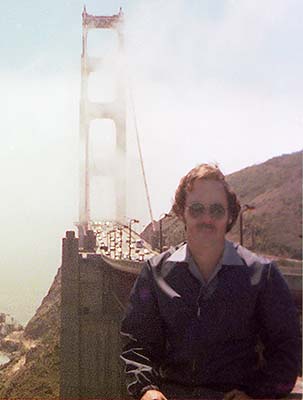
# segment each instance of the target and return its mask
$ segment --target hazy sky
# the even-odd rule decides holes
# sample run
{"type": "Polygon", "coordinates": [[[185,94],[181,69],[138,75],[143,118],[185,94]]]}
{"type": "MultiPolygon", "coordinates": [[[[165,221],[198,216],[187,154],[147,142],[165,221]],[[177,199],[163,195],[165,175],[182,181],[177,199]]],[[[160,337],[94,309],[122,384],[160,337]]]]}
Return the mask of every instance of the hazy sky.
{"type": "MultiPolygon", "coordinates": [[[[299,150],[302,146],[303,110],[303,53],[302,48],[303,26],[303,1],[296,0],[86,0],[87,12],[97,15],[113,15],[122,5],[126,22],[126,68],[133,94],[154,215],[157,220],[161,213],[169,211],[174,191],[180,177],[199,162],[217,161],[226,174],[266,160],[274,156],[299,150]]],[[[0,312],[9,312],[23,323],[30,318],[46,293],[60,264],[62,238],[66,230],[74,228],[73,223],[78,220],[78,160],[81,24],[82,2],[77,0],[20,1],[1,3],[0,27],[1,43],[0,79],[1,135],[0,159],[2,175],[1,242],[0,312]]],[[[111,37],[104,33],[100,38],[91,34],[91,50],[110,51],[111,37]]],[[[91,83],[91,93],[102,92],[101,80],[91,83]]],[[[130,117],[128,138],[135,138],[130,117]]],[[[135,190],[132,182],[132,192],[143,193],[143,189],[135,190]]],[[[137,213],[147,215],[146,207],[137,213]]]]}

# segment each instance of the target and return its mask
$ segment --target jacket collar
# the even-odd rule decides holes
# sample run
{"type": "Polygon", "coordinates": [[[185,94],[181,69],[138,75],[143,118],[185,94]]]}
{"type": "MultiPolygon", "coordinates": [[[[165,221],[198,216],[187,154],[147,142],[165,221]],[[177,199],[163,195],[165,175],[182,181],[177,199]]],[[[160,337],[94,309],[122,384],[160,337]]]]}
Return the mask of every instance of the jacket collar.
{"type": "MultiPolygon", "coordinates": [[[[221,261],[222,265],[243,266],[245,264],[239,255],[235,246],[235,244],[227,240],[225,240],[223,256],[221,261]]],[[[171,255],[167,258],[166,262],[171,263],[189,263],[190,259],[190,254],[189,249],[187,243],[185,243],[180,247],[171,255]]]]}

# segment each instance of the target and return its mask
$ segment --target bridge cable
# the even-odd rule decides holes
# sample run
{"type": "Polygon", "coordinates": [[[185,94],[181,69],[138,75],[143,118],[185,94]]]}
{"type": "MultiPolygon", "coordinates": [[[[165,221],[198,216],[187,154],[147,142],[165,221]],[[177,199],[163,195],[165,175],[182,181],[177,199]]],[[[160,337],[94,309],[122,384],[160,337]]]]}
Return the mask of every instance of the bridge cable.
{"type": "Polygon", "coordinates": [[[146,174],[145,171],[141,146],[137,121],[134,102],[132,92],[130,85],[128,85],[130,101],[131,104],[134,123],[136,133],[137,145],[139,154],[141,169],[143,177],[146,195],[148,204],[149,213],[151,220],[153,232],[154,231],[156,230],[155,223],[153,216],[150,197],[149,192],[146,174]]]}

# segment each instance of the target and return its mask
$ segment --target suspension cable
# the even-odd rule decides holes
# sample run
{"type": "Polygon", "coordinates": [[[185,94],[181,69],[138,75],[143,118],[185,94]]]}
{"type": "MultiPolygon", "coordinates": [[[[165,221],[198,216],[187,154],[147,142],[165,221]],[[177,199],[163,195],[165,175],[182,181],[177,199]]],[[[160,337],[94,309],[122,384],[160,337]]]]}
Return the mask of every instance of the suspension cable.
{"type": "Polygon", "coordinates": [[[134,102],[131,88],[129,83],[128,87],[129,91],[130,100],[134,122],[135,129],[136,133],[137,145],[139,154],[141,170],[142,172],[144,183],[148,206],[150,218],[151,218],[152,228],[154,232],[156,230],[155,223],[153,216],[150,197],[149,192],[146,174],[145,171],[141,146],[137,121],[134,102]]]}

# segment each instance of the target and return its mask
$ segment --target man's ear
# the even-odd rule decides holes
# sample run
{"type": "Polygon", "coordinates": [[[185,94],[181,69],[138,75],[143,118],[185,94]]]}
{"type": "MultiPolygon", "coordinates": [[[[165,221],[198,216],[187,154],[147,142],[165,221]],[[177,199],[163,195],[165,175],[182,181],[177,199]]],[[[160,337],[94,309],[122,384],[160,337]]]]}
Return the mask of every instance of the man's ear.
{"type": "Polygon", "coordinates": [[[228,211],[228,219],[227,223],[228,225],[232,223],[232,216],[230,215],[230,211],[228,211]]]}

